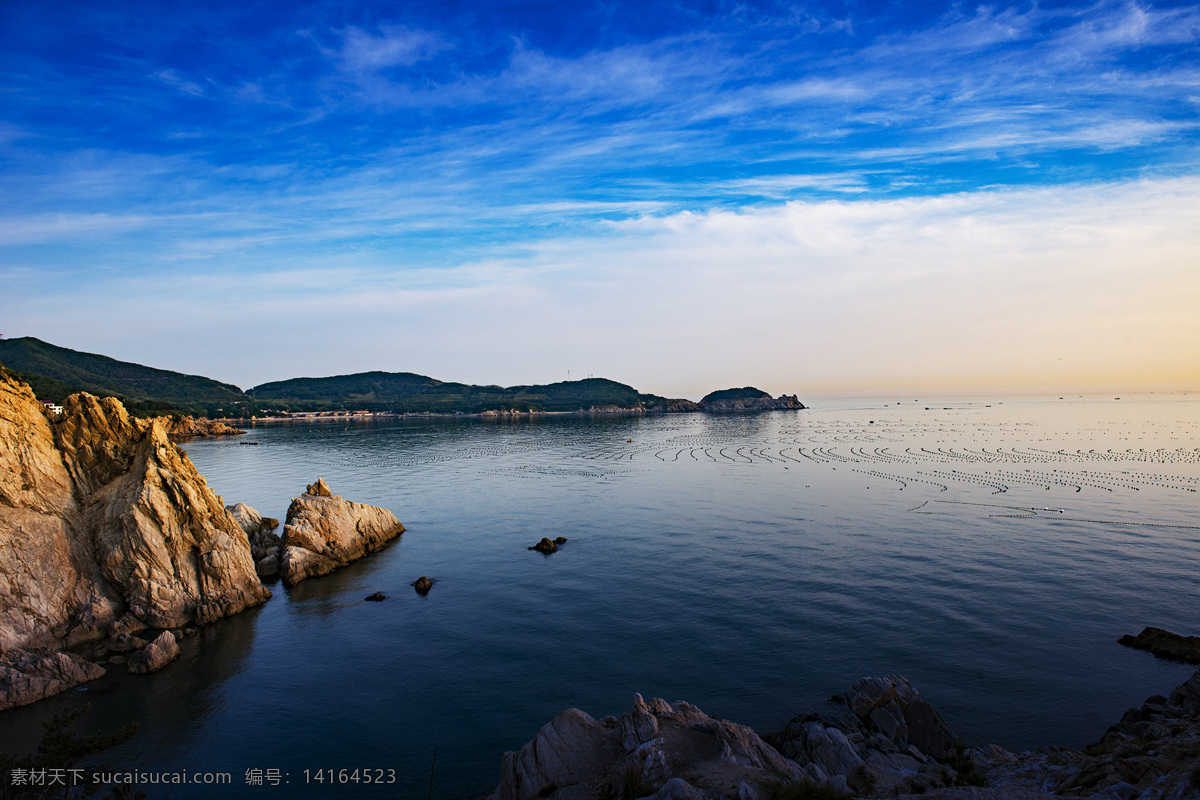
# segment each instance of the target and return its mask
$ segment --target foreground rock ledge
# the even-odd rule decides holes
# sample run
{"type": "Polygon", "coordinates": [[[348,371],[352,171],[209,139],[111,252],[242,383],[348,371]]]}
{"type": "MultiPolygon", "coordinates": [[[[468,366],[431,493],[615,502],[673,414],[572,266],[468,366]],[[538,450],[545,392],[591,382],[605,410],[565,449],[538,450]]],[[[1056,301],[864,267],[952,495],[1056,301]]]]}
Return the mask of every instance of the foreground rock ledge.
{"type": "Polygon", "coordinates": [[[293,585],[306,578],[327,574],[385,546],[390,541],[404,532],[404,527],[391,511],[379,507],[353,502],[333,494],[323,479],[319,478],[301,497],[294,498],[288,510],[282,537],[282,552],[278,570],[286,585],[293,585]]]}
{"type": "Polygon", "coordinates": [[[782,731],[759,736],[746,727],[712,717],[685,702],[645,701],[636,694],[632,712],[598,720],[574,708],[561,713],[520,750],[504,754],[499,784],[488,800],[599,800],[603,798],[654,798],[658,800],[765,800],[774,797],[944,798],[948,800],[1040,800],[1048,795],[1114,800],[1193,800],[1200,797],[1200,670],[1168,697],[1151,696],[1141,708],[1129,710],[1100,740],[1083,751],[1058,746],[1015,755],[995,745],[966,749],[934,708],[901,675],[861,679],[840,699],[842,712],[796,716],[782,731]]]}

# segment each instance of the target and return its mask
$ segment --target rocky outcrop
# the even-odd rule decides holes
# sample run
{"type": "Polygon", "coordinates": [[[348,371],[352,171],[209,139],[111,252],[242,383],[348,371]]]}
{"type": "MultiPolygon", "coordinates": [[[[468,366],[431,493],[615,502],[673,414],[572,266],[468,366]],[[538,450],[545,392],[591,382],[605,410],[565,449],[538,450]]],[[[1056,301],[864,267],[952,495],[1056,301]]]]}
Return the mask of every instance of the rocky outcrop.
{"type": "Polygon", "coordinates": [[[1108,729],[1102,738],[1082,751],[1061,747],[1048,747],[1035,752],[1013,754],[995,746],[970,750],[970,755],[991,786],[1007,789],[1022,789],[1073,797],[1090,797],[1108,800],[1193,800],[1200,797],[1200,675],[1199,671],[1167,697],[1157,696],[1149,697],[1141,707],[1127,710],[1119,722],[1108,729]]]}
{"type": "Polygon", "coordinates": [[[1118,639],[1118,643],[1133,648],[1146,650],[1159,657],[1191,664],[1200,664],[1200,637],[1179,635],[1156,627],[1146,627],[1138,636],[1126,635],[1118,639]]]}
{"type": "Polygon", "coordinates": [[[282,547],[281,537],[273,531],[280,525],[277,519],[262,516],[252,507],[242,503],[238,503],[233,506],[227,506],[227,510],[246,535],[249,543],[257,574],[262,578],[272,577],[279,574],[279,564],[282,547]]]}
{"type": "Polygon", "coordinates": [[[292,585],[306,578],[323,575],[382,548],[390,541],[404,532],[404,527],[390,510],[353,502],[333,494],[323,480],[318,478],[317,482],[309,486],[305,494],[293,499],[288,511],[282,537],[282,555],[280,561],[280,573],[285,584],[292,585]]]}
{"type": "Polygon", "coordinates": [[[0,710],[5,710],[52,696],[80,683],[96,679],[105,674],[105,669],[77,656],[49,649],[29,650],[14,648],[5,652],[0,662],[0,710]]]}
{"type": "Polygon", "coordinates": [[[794,410],[806,408],[795,395],[782,395],[778,398],[772,398],[768,393],[753,387],[745,387],[718,391],[708,394],[699,403],[700,409],[707,412],[736,412],[774,410],[794,410]]]}
{"type": "Polygon", "coordinates": [[[842,791],[869,792],[874,796],[894,796],[908,792],[918,792],[964,778],[952,766],[962,749],[961,743],[934,707],[924,700],[906,679],[897,674],[881,678],[862,678],[838,699],[844,708],[840,718],[831,722],[816,714],[801,715],[792,720],[782,731],[764,736],[785,755],[804,765],[813,780],[842,791]]]}
{"type": "Polygon", "coordinates": [[[859,679],[846,694],[835,698],[837,714],[796,716],[782,731],[758,737],[747,728],[709,717],[688,703],[644,702],[636,695],[633,712],[599,721],[574,708],[560,714],[519,751],[504,754],[499,785],[488,800],[580,800],[605,797],[654,798],[658,800],[764,800],[768,797],[938,798],[942,800],[1037,800],[1048,795],[1113,800],[1191,800],[1200,797],[1200,670],[1168,697],[1151,696],[1141,708],[1131,709],[1098,742],[1081,751],[1056,746],[1015,755],[995,745],[967,749],[937,712],[902,675],[859,679]]]}
{"type": "MultiPolygon", "coordinates": [[[[18,650],[74,646],[124,631],[203,624],[262,602],[271,596],[256,576],[248,539],[185,455],[169,441],[161,421],[132,419],[117,399],[78,394],[66,399],[63,414],[52,424],[26,384],[0,375],[0,661],[18,650]]],[[[28,701],[40,699],[39,691],[31,691],[28,701]]]]}
{"type": "Polygon", "coordinates": [[[699,403],[685,399],[678,398],[668,400],[665,406],[666,413],[689,413],[698,412],[702,410],[699,403]]]}
{"type": "Polygon", "coordinates": [[[204,417],[196,418],[189,416],[181,417],[165,417],[161,418],[168,437],[175,440],[195,438],[207,438],[211,437],[241,435],[247,432],[242,429],[235,428],[223,422],[215,420],[210,420],[204,417]]]}
{"type": "Polygon", "coordinates": [[[580,710],[568,708],[540,730],[536,737],[518,751],[504,754],[499,785],[488,800],[578,799],[608,797],[645,797],[661,790],[675,798],[730,797],[765,797],[774,782],[798,782],[805,777],[800,767],[774,750],[749,728],[709,716],[694,706],[681,702],[669,704],[658,698],[647,703],[636,694],[632,712],[598,721],[580,710]]]}
{"type": "Polygon", "coordinates": [[[180,649],[174,636],[170,631],[164,631],[151,642],[135,652],[128,658],[127,665],[128,671],[133,674],[144,674],[157,671],[179,656],[180,649]]]}

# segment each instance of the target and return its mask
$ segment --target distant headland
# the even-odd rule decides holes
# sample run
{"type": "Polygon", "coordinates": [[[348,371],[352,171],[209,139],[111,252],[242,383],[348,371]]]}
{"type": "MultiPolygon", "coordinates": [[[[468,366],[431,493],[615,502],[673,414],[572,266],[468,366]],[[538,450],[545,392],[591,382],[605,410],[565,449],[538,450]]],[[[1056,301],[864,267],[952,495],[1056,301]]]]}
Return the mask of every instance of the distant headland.
{"type": "Polygon", "coordinates": [[[698,402],[639,392],[631,386],[600,377],[538,385],[497,386],[446,382],[413,373],[370,372],[319,378],[306,377],[266,383],[245,391],[231,384],[67,349],[30,337],[12,339],[0,339],[0,362],[31,386],[40,401],[59,405],[69,395],[82,391],[117,398],[135,416],[192,415],[226,419],[248,419],[268,417],[311,418],[392,415],[474,415],[488,417],[556,413],[632,413],[741,412],[805,409],[795,394],[776,398],[752,386],[711,392],[698,402]]]}

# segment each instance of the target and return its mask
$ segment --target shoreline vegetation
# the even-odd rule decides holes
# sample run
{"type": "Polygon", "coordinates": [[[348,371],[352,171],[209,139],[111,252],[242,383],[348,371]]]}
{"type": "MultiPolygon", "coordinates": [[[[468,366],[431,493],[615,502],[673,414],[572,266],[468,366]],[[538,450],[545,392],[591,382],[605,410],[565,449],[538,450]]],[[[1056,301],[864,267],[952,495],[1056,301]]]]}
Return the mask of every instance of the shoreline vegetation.
{"type": "Polygon", "coordinates": [[[133,417],[190,416],[228,422],[333,417],[508,417],[559,413],[580,414],[630,414],[796,410],[806,408],[794,394],[775,397],[752,387],[721,390],[694,401],[639,392],[631,386],[600,377],[538,385],[497,386],[447,382],[412,373],[369,372],[321,378],[299,378],[262,384],[247,390],[199,376],[191,376],[55,346],[32,337],[14,339],[0,339],[0,362],[31,387],[40,401],[60,405],[68,396],[82,391],[100,397],[115,397],[133,417]]]}
{"type": "MultiPolygon", "coordinates": [[[[325,574],[382,548],[405,531],[389,510],[343,500],[319,478],[290,507],[281,537],[273,532],[279,523],[242,504],[227,506],[168,436],[168,418],[132,418],[118,400],[77,393],[65,399],[62,413],[52,414],[25,383],[0,370],[0,587],[27,587],[19,591],[0,590],[0,710],[39,701],[119,667],[137,675],[157,671],[179,656],[178,640],[198,634],[198,628],[266,602],[273,596],[264,581],[279,576],[286,585],[325,574]]],[[[901,675],[861,679],[821,711],[801,713],[778,732],[759,735],[749,728],[708,715],[688,703],[636,698],[632,713],[597,720],[574,708],[561,713],[519,751],[505,754],[493,800],[634,800],[839,800],[843,798],[945,798],[949,800],[1034,800],[1050,794],[1104,800],[1183,800],[1200,797],[1200,670],[1168,696],[1152,696],[1084,750],[1052,746],[1016,755],[994,745],[968,748],[929,702],[901,675]]],[[[1151,628],[1127,642],[1170,657],[1196,641],[1151,628]]],[[[709,400],[722,410],[745,410],[761,399],[750,390],[730,390],[709,400]]]]}

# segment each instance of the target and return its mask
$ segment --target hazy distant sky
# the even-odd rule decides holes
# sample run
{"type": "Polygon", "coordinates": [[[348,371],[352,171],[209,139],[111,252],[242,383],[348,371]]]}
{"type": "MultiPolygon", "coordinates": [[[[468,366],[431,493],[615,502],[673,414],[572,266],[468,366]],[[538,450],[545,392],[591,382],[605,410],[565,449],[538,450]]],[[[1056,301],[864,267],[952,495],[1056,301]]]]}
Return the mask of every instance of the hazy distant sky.
{"type": "Polygon", "coordinates": [[[997,4],[677,2],[110,2],[0,2],[0,332],[250,386],[270,380],[381,369],[473,382],[515,384],[604,375],[659,394],[696,397],[713,388],[753,384],[773,392],[1200,389],[1200,5],[1126,2],[997,4]]]}

